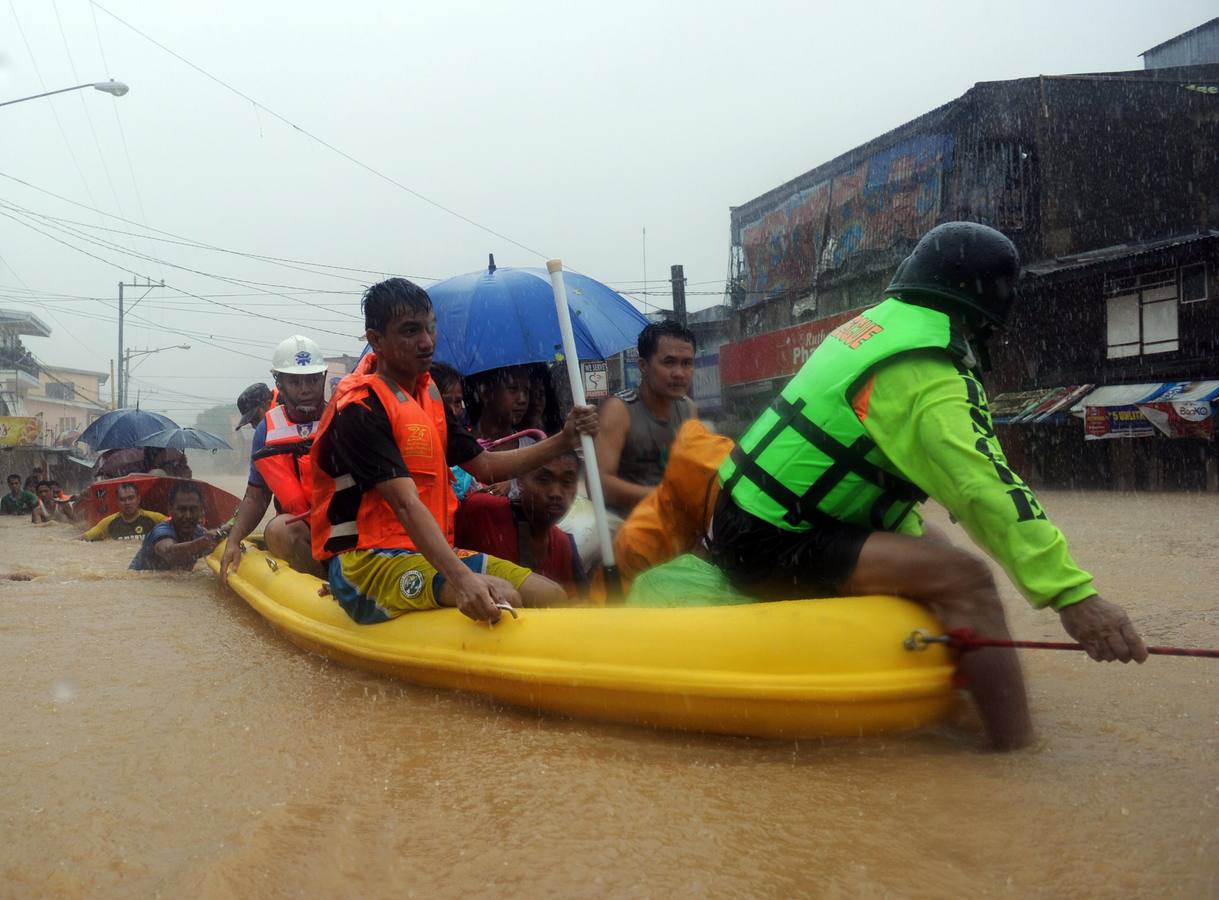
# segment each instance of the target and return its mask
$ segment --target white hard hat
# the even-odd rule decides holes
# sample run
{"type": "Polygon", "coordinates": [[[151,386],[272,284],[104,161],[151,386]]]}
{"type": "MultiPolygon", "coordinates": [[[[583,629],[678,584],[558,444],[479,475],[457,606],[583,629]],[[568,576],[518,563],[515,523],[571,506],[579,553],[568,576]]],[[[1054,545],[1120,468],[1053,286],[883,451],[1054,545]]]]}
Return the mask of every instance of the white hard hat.
{"type": "Polygon", "coordinates": [[[294,335],[282,341],[276,348],[272,358],[272,372],[305,375],[325,372],[328,368],[318,344],[312,340],[301,335],[294,335]]]}

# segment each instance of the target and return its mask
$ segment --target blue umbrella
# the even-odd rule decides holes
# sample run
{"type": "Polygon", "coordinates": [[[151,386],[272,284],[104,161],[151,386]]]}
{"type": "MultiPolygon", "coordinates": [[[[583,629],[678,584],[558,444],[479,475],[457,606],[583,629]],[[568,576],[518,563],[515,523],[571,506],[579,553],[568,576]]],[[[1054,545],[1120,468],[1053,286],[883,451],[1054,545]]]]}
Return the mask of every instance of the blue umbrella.
{"type": "MultiPolygon", "coordinates": [[[[499,367],[556,361],[562,351],[554,297],[547,270],[540,268],[496,268],[493,258],[487,269],[450,278],[427,288],[436,312],[438,332],[435,360],[447,363],[466,376],[499,367]]],[[[621,295],[598,281],[579,274],[563,272],[579,359],[603,359],[636,345],[638,334],[650,322],[621,295]]]]}
{"type": "Polygon", "coordinates": [[[135,408],[123,408],[105,413],[87,427],[78,440],[86,444],[96,451],[144,446],[142,439],[148,435],[167,428],[177,428],[176,422],[163,415],[135,408]]]}
{"type": "Polygon", "coordinates": [[[148,435],[141,440],[141,446],[183,450],[188,449],[203,449],[208,450],[231,449],[230,445],[221,437],[207,431],[191,427],[182,427],[174,426],[148,435]]]}

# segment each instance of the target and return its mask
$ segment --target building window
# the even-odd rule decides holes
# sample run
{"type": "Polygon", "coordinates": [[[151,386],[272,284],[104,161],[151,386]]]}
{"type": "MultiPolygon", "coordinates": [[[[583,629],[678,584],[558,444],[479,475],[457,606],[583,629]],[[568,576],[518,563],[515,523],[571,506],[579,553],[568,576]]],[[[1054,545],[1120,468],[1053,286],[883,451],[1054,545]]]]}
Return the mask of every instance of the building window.
{"type": "Polygon", "coordinates": [[[1107,355],[1109,359],[1177,351],[1179,347],[1178,310],[1178,269],[1168,269],[1155,272],[1109,280],[1105,284],[1107,315],[1107,355]]]}
{"type": "Polygon", "coordinates": [[[47,384],[46,389],[46,395],[48,399],[61,400],[74,400],[76,395],[75,392],[75,384],[67,382],[52,382],[47,384]]]}
{"type": "Polygon", "coordinates": [[[1207,266],[1205,262],[1184,266],[1180,270],[1180,300],[1182,304],[1208,300],[1208,291],[1207,266]]]}

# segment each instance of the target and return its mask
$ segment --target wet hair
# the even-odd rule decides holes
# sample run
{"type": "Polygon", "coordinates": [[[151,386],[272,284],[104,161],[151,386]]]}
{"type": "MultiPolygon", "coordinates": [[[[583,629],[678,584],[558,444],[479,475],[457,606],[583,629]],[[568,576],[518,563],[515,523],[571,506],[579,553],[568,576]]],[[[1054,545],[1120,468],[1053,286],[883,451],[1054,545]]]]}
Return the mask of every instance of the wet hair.
{"type": "Polygon", "coordinates": [[[16,473],[11,473],[13,474],[8,475],[6,481],[11,481],[15,479],[19,481],[22,480],[20,475],[16,473]]]}
{"type": "Polygon", "coordinates": [[[378,282],[365,290],[361,303],[361,308],[365,318],[365,328],[384,333],[394,318],[405,313],[417,314],[430,312],[433,308],[431,300],[425,290],[407,279],[395,277],[378,282]]]}
{"type": "Polygon", "coordinates": [[[39,480],[36,485],[36,490],[40,490],[44,486],[50,489],[52,486],[52,482],[45,480],[39,480]]]}
{"type": "Polygon", "coordinates": [[[525,422],[539,422],[541,429],[548,435],[553,435],[562,430],[563,422],[559,407],[558,397],[553,384],[550,369],[544,364],[534,364],[529,370],[531,393],[530,406],[526,413],[525,422]],[[541,381],[544,391],[542,410],[536,410],[533,404],[532,387],[535,381],[541,381]]]}
{"type": "Polygon", "coordinates": [[[180,494],[194,494],[199,497],[202,502],[203,491],[199,483],[188,480],[182,481],[176,481],[170,488],[168,495],[168,504],[172,506],[180,494]]]}
{"type": "Polygon", "coordinates": [[[473,429],[481,419],[484,409],[483,392],[507,383],[510,373],[516,373],[520,370],[525,370],[524,374],[528,382],[528,366],[506,366],[479,372],[464,378],[465,394],[465,402],[469,423],[473,429]]]}
{"type": "Polygon", "coordinates": [[[455,383],[460,384],[464,387],[463,376],[454,368],[446,363],[434,362],[430,367],[429,372],[433,381],[442,393],[455,383]]]}
{"type": "Polygon", "coordinates": [[[578,451],[574,449],[570,449],[564,451],[556,456],[553,460],[561,460],[569,457],[575,461],[578,472],[582,471],[583,465],[578,451]]]}
{"type": "Polygon", "coordinates": [[[640,332],[637,342],[637,347],[640,358],[649,359],[657,352],[661,338],[666,336],[690,343],[693,349],[697,349],[697,344],[695,336],[692,331],[673,320],[666,319],[661,322],[649,324],[640,332]]]}
{"type": "Polygon", "coordinates": [[[138,487],[133,483],[128,482],[117,485],[116,489],[116,496],[127,492],[134,493],[137,499],[140,497],[140,492],[138,487]]]}

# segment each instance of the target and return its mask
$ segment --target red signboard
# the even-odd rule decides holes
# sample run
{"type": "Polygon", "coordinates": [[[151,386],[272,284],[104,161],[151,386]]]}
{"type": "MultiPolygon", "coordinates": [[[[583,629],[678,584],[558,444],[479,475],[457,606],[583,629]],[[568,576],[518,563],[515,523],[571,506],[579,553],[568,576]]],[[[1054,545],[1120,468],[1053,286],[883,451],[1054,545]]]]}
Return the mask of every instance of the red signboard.
{"type": "Polygon", "coordinates": [[[720,375],[722,385],[734,385],[790,376],[796,372],[831,331],[860,313],[856,310],[801,324],[722,346],[720,350],[720,375]]]}

